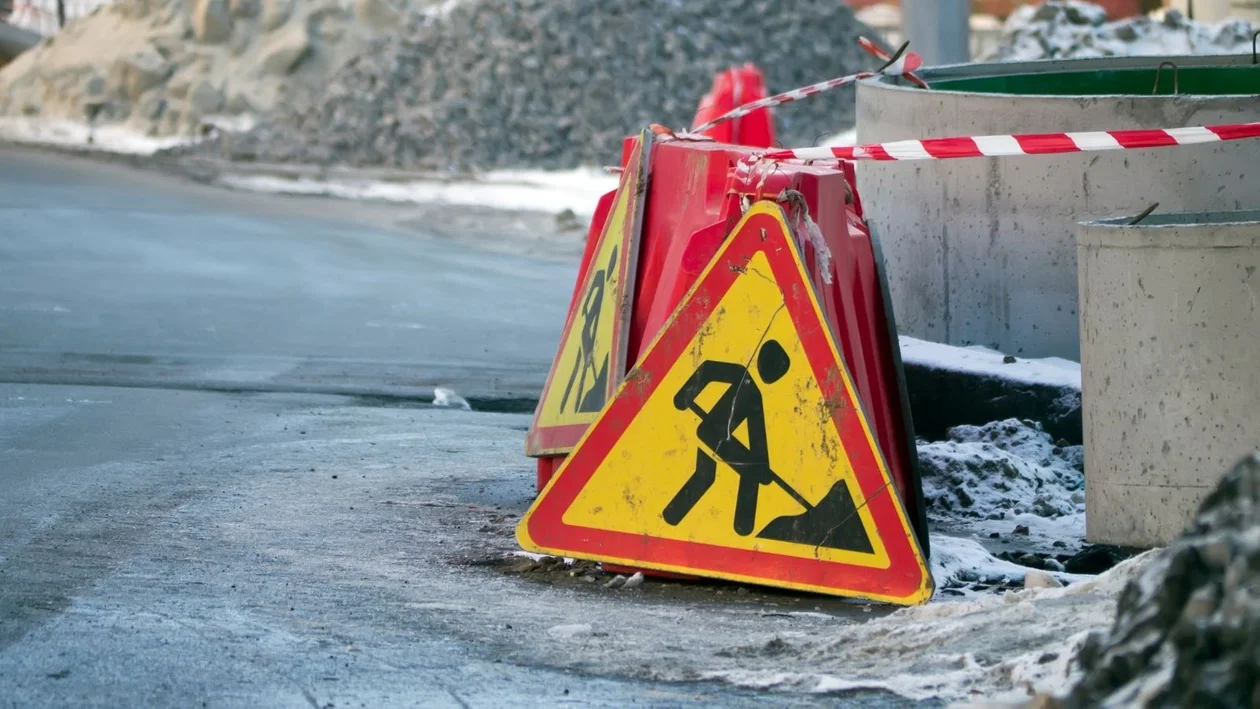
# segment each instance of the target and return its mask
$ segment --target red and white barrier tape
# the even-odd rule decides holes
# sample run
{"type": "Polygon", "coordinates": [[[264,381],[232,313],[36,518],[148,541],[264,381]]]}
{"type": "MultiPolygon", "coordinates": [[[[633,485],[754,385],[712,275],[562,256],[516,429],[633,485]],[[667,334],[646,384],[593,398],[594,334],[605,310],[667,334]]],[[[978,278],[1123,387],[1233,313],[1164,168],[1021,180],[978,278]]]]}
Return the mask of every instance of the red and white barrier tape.
{"type": "Polygon", "coordinates": [[[1058,154],[1084,152],[1145,149],[1204,144],[1260,137],[1260,122],[1165,129],[1136,129],[1105,131],[959,137],[899,141],[851,146],[815,147],[767,151],[758,158],[778,162],[838,159],[856,161],[901,161],[1058,154]]]}
{"type": "MultiPolygon", "coordinates": [[[[906,67],[904,71],[894,71],[889,69],[882,72],[889,75],[900,75],[921,88],[929,88],[928,84],[913,73],[923,62],[919,56],[918,65],[906,67]]],[[[858,42],[861,48],[876,57],[886,62],[892,60],[893,56],[884,51],[873,42],[865,37],[859,37],[858,42]]]]}
{"type": "Polygon", "coordinates": [[[860,80],[880,75],[893,75],[910,76],[912,72],[922,66],[922,59],[918,54],[905,51],[907,45],[903,45],[895,57],[886,54],[866,38],[859,38],[859,43],[865,50],[888,62],[878,70],[858,73],[836,78],[796,89],[743,105],[706,123],[692,128],[687,134],[701,134],[721,124],[750,114],[758,110],[775,107],[797,101],[836,88],[851,84],[860,80]]]}

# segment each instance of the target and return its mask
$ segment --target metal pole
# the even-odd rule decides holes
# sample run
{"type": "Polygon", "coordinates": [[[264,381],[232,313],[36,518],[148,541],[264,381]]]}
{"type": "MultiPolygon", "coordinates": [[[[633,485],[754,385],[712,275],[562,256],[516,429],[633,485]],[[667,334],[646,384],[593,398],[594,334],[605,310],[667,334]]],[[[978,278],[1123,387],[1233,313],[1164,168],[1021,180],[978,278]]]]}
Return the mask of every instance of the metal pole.
{"type": "Polygon", "coordinates": [[[65,3],[64,0],[58,0],[57,5],[58,28],[64,28],[66,21],[65,3]]]}
{"type": "Polygon", "coordinates": [[[961,63],[970,61],[970,24],[971,0],[903,0],[901,4],[902,10],[902,25],[904,38],[910,42],[910,49],[920,54],[927,65],[961,63]]]}

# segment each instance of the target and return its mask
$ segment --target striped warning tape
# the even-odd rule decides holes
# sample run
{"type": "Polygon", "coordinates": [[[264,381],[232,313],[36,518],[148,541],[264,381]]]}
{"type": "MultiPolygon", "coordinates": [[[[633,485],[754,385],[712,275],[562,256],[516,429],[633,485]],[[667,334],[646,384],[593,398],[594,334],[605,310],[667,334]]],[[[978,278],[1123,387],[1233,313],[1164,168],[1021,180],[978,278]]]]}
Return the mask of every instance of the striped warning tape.
{"type": "Polygon", "coordinates": [[[688,134],[701,134],[721,124],[750,114],[758,110],[775,107],[803,99],[825,91],[848,85],[860,80],[880,75],[911,76],[914,71],[922,66],[922,59],[918,54],[906,51],[908,43],[902,45],[895,55],[889,55],[881,50],[866,38],[859,38],[859,43],[865,50],[886,61],[885,65],[874,71],[862,72],[832,79],[796,89],[742,105],[725,114],[691,129],[688,134]]]}
{"type": "MultiPolygon", "coordinates": [[[[920,88],[929,88],[929,85],[912,72],[923,64],[920,56],[917,65],[913,66],[904,67],[904,71],[885,70],[883,73],[890,75],[899,75],[905,78],[920,88]]],[[[884,61],[893,61],[893,56],[884,51],[872,41],[864,37],[859,37],[858,43],[861,48],[870,54],[884,61]]]]}
{"type": "Polygon", "coordinates": [[[1163,129],[1136,129],[1105,131],[959,137],[899,141],[851,146],[816,147],[768,151],[756,157],[763,160],[780,162],[839,159],[857,161],[901,161],[1058,154],[1082,152],[1147,149],[1212,143],[1260,137],[1260,122],[1163,129]]]}

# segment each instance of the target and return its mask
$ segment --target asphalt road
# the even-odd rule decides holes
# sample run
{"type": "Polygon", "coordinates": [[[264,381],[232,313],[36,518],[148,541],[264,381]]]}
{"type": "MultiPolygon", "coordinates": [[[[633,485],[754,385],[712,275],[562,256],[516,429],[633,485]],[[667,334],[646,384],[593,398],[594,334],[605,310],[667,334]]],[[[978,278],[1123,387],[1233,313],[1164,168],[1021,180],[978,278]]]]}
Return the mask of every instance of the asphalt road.
{"type": "Polygon", "coordinates": [[[8,149],[0,157],[0,377],[5,380],[261,391],[298,391],[388,395],[427,399],[435,386],[450,386],[466,396],[517,399],[530,410],[552,356],[573,279],[572,261],[538,259],[472,248],[477,241],[493,241],[497,235],[467,229],[464,240],[431,238],[443,225],[441,215],[425,214],[431,228],[406,209],[309,199],[254,196],[180,182],[162,174],[8,149]],[[408,222],[420,228],[406,231],[386,227],[408,222]]]}
{"type": "MultiPolygon", "coordinates": [[[[158,173],[0,148],[0,706],[333,706],[752,705],[835,704],[836,698],[740,690],[707,679],[706,671],[787,632],[823,634],[846,614],[777,612],[794,608],[827,610],[821,600],[654,583],[622,594],[574,579],[531,579],[513,571],[513,526],[532,498],[533,465],[521,455],[528,415],[505,412],[529,406],[546,373],[571,285],[573,262],[507,254],[494,247],[494,218],[480,231],[464,216],[346,203],[242,195],[179,182],[158,173]],[[472,412],[429,407],[432,386],[449,386],[473,400],[472,412]]],[[[889,694],[848,694],[842,703],[897,705],[889,694]]]]}

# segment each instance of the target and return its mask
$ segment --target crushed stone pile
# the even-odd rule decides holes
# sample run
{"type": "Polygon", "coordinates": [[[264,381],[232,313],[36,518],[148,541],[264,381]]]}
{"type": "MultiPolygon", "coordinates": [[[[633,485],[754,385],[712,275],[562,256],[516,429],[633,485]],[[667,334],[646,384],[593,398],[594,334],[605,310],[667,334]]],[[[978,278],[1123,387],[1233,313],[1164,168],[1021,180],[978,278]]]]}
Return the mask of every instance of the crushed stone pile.
{"type": "Polygon", "coordinates": [[[321,92],[331,75],[365,47],[371,38],[394,30],[400,14],[387,0],[117,0],[74,22],[0,71],[0,116],[64,120],[123,127],[147,136],[196,136],[209,125],[238,129],[252,124],[259,115],[321,92]]]}
{"type": "Polygon", "coordinates": [[[1260,561],[1260,456],[1252,455],[1237,465],[1203,503],[1192,526],[1125,588],[1118,601],[1115,621],[1109,632],[1092,634],[1077,658],[1084,675],[1063,701],[1050,704],[1066,707],[1129,706],[1227,707],[1260,706],[1260,561]]]}
{"type": "MultiPolygon", "coordinates": [[[[461,0],[444,4],[440,12],[410,13],[401,32],[381,38],[343,68],[311,103],[286,103],[249,133],[223,136],[203,148],[234,159],[458,171],[523,166],[554,168],[607,164],[619,157],[622,137],[654,122],[677,128],[689,128],[699,98],[708,90],[716,71],[752,60],[765,72],[769,91],[780,91],[874,66],[874,60],[857,48],[857,37],[869,33],[844,3],[833,0],[800,0],[789,4],[766,0],[507,0],[461,0]]],[[[853,93],[834,91],[777,110],[778,138],[785,144],[814,144],[821,137],[854,124],[853,93]]]]}
{"type": "Polygon", "coordinates": [[[1038,5],[1024,6],[1016,10],[1004,24],[1000,47],[984,60],[1030,61],[1035,60],[1140,55],[1238,54],[1251,51],[1251,40],[1254,29],[1247,20],[1229,20],[1219,23],[1202,23],[1189,20],[1177,10],[1168,10],[1160,15],[1141,16],[1108,23],[1105,9],[1093,3],[1074,0],[1052,0],[1038,5]]]}

